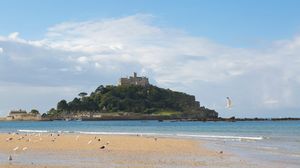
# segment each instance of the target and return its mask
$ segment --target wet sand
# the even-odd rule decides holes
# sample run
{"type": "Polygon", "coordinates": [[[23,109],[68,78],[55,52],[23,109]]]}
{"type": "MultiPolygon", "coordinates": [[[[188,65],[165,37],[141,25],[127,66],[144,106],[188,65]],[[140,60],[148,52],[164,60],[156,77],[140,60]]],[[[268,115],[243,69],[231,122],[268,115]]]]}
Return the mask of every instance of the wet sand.
{"type": "Polygon", "coordinates": [[[241,161],[235,162],[230,162],[230,155],[219,151],[208,149],[198,140],[142,136],[98,135],[68,134],[55,134],[43,133],[27,134],[24,133],[20,134],[0,134],[0,146],[1,160],[0,167],[9,168],[17,168],[21,167],[30,168],[44,167],[51,168],[80,167],[148,167],[150,168],[155,167],[218,167],[221,165],[231,167],[241,164],[241,161]],[[7,159],[11,154],[12,160],[7,159]]]}

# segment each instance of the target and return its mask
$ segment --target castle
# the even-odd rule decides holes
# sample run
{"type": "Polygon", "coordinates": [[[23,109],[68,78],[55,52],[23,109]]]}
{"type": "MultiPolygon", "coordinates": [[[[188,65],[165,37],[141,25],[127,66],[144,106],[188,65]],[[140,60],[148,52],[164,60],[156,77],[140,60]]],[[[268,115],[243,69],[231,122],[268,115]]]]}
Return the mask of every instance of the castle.
{"type": "Polygon", "coordinates": [[[149,82],[148,78],[146,77],[138,77],[136,72],[134,72],[134,75],[129,77],[130,78],[120,78],[118,85],[125,86],[131,85],[146,86],[150,85],[149,82]]]}

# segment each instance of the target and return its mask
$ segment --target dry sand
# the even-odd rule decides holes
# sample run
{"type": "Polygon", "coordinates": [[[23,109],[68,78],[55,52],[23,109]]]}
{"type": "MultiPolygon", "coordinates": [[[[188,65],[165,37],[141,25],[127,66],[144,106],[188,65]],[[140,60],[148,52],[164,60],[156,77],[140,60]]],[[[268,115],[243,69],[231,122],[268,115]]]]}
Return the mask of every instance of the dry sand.
{"type": "Polygon", "coordinates": [[[59,134],[41,134],[37,133],[33,134],[23,134],[0,134],[0,152],[3,156],[7,156],[5,160],[0,162],[0,167],[9,168],[35,168],[40,167],[45,168],[80,167],[167,167],[198,167],[207,166],[206,159],[223,159],[227,155],[218,151],[209,150],[202,145],[199,141],[188,139],[183,139],[142,136],[125,136],[105,135],[59,134]],[[10,154],[12,157],[12,161],[7,160],[10,154]]]}

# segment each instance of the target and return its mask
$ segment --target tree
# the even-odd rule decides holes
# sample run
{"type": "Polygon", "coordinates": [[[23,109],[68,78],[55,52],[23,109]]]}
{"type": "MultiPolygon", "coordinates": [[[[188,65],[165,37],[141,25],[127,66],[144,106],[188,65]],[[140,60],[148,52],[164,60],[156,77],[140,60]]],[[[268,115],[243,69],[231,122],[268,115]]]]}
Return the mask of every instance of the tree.
{"type": "Polygon", "coordinates": [[[109,86],[103,87],[105,86],[101,85],[98,87],[97,88],[95,91],[97,93],[105,94],[106,93],[109,91],[109,86]]]}
{"type": "Polygon", "coordinates": [[[88,95],[86,92],[82,92],[77,95],[80,96],[82,98],[88,95]]]}
{"type": "Polygon", "coordinates": [[[73,101],[69,102],[68,105],[70,110],[73,111],[81,111],[81,103],[80,99],[76,98],[74,98],[73,101]]]}
{"type": "Polygon", "coordinates": [[[101,93],[104,89],[104,87],[105,86],[101,85],[100,86],[96,88],[95,92],[97,93],[101,93]]]}
{"type": "Polygon", "coordinates": [[[33,114],[38,115],[36,114],[40,114],[38,110],[34,109],[32,109],[30,113],[33,114]]]}
{"type": "Polygon", "coordinates": [[[51,108],[47,113],[47,115],[51,116],[49,117],[53,117],[57,118],[59,116],[59,112],[53,108],[51,108]]]}
{"type": "Polygon", "coordinates": [[[62,101],[58,102],[57,106],[57,110],[62,111],[68,111],[69,109],[69,107],[66,100],[60,100],[62,101]]]}
{"type": "Polygon", "coordinates": [[[210,115],[217,116],[216,112],[206,108],[199,108],[199,102],[196,101],[194,96],[183,93],[161,88],[151,85],[146,87],[138,86],[118,86],[108,85],[106,86],[100,85],[96,90],[89,95],[84,92],[77,94],[82,98],[74,98],[72,101],[68,102],[65,100],[61,100],[57,105],[57,111],[51,110],[50,114],[54,114],[61,115],[64,110],[72,114],[83,111],[92,113],[96,111],[115,112],[131,112],[149,114],[155,114],[159,112],[166,111],[181,112],[182,115],[191,116],[197,116],[193,113],[200,117],[203,115],[209,116],[210,115]]]}

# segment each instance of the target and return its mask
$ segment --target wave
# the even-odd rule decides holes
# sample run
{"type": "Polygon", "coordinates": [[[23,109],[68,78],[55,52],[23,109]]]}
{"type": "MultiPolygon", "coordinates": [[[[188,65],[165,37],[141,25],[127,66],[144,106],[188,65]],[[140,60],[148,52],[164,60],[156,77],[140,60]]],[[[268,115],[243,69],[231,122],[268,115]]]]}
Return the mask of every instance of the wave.
{"type": "Polygon", "coordinates": [[[18,132],[22,132],[33,133],[46,133],[50,131],[45,130],[18,130],[18,132]]]}
{"type": "Polygon", "coordinates": [[[256,137],[242,136],[234,136],[212,135],[206,135],[190,134],[176,134],[177,136],[188,137],[204,138],[211,139],[224,139],[239,140],[262,140],[265,138],[261,136],[256,137]]]}
{"type": "Polygon", "coordinates": [[[146,135],[151,136],[165,136],[163,135],[167,136],[171,136],[173,134],[168,134],[152,133],[142,133],[126,132],[89,132],[79,131],[75,131],[75,133],[86,134],[105,135],[143,135],[148,136],[146,135]]]}
{"type": "Polygon", "coordinates": [[[214,139],[218,140],[222,139],[239,140],[263,140],[264,138],[265,137],[258,136],[258,137],[240,136],[231,136],[213,135],[209,135],[191,134],[177,134],[159,133],[141,133],[123,132],[91,132],[75,131],[75,133],[85,134],[89,134],[108,135],[131,135],[152,136],[156,136],[175,137],[187,137],[203,139],[214,139]]]}
{"type": "MultiPolygon", "coordinates": [[[[126,135],[145,136],[151,136],[170,137],[177,137],[192,138],[201,139],[220,140],[239,140],[237,141],[250,140],[255,141],[264,139],[264,137],[260,136],[235,136],[217,135],[213,135],[193,134],[187,134],[181,133],[183,134],[173,133],[175,134],[169,133],[148,133],[128,132],[99,132],[79,131],[56,131],[59,133],[76,133],[80,134],[99,135],[126,135]]],[[[19,132],[36,133],[45,133],[52,132],[54,131],[42,130],[18,130],[19,132]]]]}
{"type": "Polygon", "coordinates": [[[278,150],[280,148],[276,147],[262,146],[260,147],[258,147],[258,149],[269,150],[278,150]]]}

